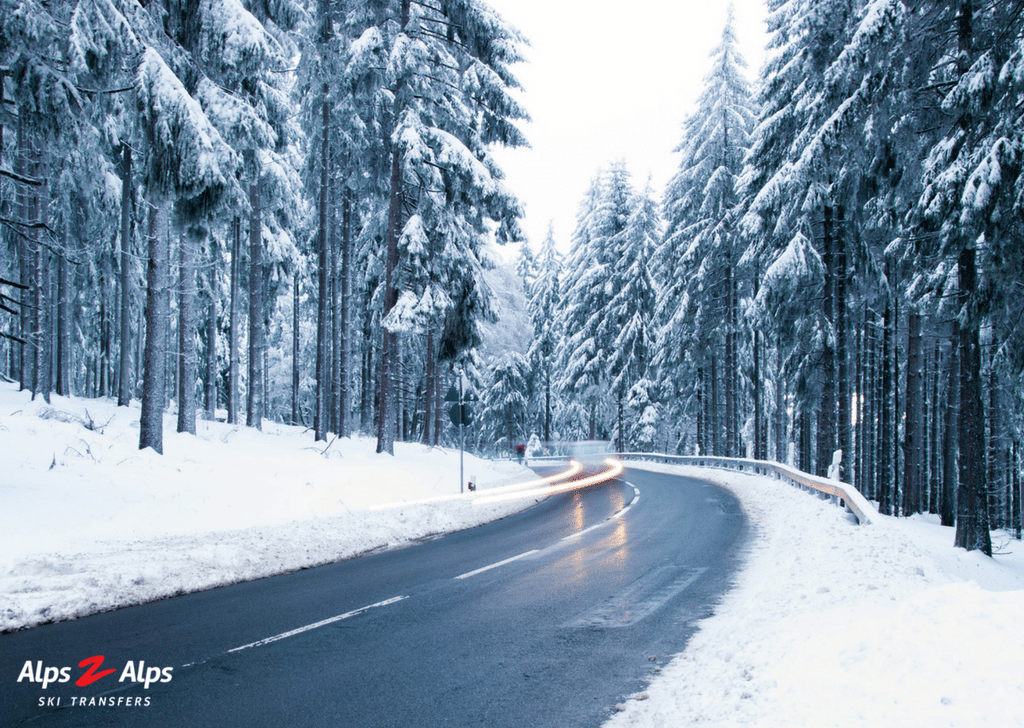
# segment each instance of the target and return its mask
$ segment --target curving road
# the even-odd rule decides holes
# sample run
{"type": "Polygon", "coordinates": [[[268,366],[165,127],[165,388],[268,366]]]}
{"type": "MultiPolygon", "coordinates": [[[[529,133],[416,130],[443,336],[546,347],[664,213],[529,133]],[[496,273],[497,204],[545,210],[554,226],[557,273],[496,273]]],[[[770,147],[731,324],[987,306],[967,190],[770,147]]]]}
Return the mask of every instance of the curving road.
{"type": "MultiPolygon", "coordinates": [[[[556,495],[513,517],[404,549],[0,636],[0,726],[299,726],[423,728],[437,726],[598,726],[624,697],[641,690],[657,666],[682,649],[696,621],[709,613],[728,585],[748,528],[734,497],[702,481],[629,469],[618,480],[556,495]],[[47,686],[16,679],[28,660],[40,668],[71,666],[71,681],[47,686]],[[115,673],[78,688],[78,661],[101,653],[115,673]],[[116,681],[129,660],[142,676],[168,676],[156,668],[172,667],[170,682],[135,683],[116,681]]],[[[606,468],[594,463],[581,476],[606,468]]]]}

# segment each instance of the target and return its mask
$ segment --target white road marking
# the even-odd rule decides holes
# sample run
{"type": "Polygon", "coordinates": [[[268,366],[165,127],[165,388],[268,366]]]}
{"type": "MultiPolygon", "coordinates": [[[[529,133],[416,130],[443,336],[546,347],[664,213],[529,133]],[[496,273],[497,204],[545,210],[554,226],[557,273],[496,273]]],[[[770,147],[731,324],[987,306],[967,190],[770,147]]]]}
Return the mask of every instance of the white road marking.
{"type": "Polygon", "coordinates": [[[455,579],[461,580],[504,565],[526,557],[536,553],[540,550],[534,549],[529,551],[493,564],[471,571],[455,577],[455,579]]]}
{"type": "Polygon", "coordinates": [[[356,616],[374,608],[385,606],[407,599],[409,596],[399,596],[373,604],[299,628],[228,650],[228,653],[238,652],[250,648],[264,645],[309,631],[326,625],[356,616]]]}

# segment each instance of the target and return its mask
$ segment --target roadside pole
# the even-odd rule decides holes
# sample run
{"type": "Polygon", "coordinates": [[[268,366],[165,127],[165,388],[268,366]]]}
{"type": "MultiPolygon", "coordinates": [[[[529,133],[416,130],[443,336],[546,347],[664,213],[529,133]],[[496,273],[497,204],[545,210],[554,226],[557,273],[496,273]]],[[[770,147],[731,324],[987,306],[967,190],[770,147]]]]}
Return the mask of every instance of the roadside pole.
{"type": "Polygon", "coordinates": [[[463,407],[464,405],[464,393],[462,372],[460,370],[459,375],[459,402],[460,416],[459,420],[460,438],[460,494],[464,493],[464,438],[465,420],[463,407]]]}

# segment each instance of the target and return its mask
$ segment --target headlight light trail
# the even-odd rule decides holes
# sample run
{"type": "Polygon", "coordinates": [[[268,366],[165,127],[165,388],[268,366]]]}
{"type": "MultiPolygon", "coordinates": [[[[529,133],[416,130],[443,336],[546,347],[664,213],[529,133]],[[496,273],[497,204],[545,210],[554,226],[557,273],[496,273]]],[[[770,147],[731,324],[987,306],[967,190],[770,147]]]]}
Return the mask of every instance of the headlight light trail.
{"type": "Polygon", "coordinates": [[[610,466],[609,470],[581,479],[547,487],[533,488],[526,490],[517,490],[513,492],[497,495],[488,494],[480,496],[473,500],[474,505],[481,505],[528,497],[544,497],[558,493],[585,487],[610,480],[623,473],[624,467],[621,462],[612,458],[607,458],[603,461],[610,466]]]}
{"type": "Polygon", "coordinates": [[[477,499],[483,496],[489,498],[496,494],[514,492],[518,498],[518,493],[524,489],[531,489],[536,490],[538,486],[556,482],[573,476],[582,470],[582,464],[575,460],[570,460],[570,468],[554,475],[529,481],[502,486],[485,490],[452,495],[438,496],[419,500],[377,505],[367,509],[372,511],[385,510],[400,507],[435,503],[458,500],[477,499]]]}

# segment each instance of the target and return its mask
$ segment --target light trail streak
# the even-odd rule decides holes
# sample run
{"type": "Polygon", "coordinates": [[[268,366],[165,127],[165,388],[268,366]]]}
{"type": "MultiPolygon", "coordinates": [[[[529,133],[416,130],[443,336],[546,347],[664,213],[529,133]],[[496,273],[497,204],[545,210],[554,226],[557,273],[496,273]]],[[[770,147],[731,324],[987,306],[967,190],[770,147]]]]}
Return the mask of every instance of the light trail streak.
{"type": "Polygon", "coordinates": [[[521,498],[534,497],[545,497],[558,493],[585,487],[607,481],[615,478],[623,472],[624,467],[621,462],[612,458],[607,458],[603,461],[610,466],[609,470],[579,480],[571,481],[562,484],[539,488],[532,488],[528,490],[521,490],[501,495],[485,495],[474,500],[474,505],[482,505],[521,498]]]}
{"type": "Polygon", "coordinates": [[[486,490],[450,495],[438,496],[419,500],[398,502],[373,506],[367,510],[375,511],[386,510],[401,507],[436,503],[459,500],[473,500],[483,497],[489,498],[495,494],[512,492],[556,482],[573,476],[582,470],[582,466],[577,460],[571,460],[569,469],[551,476],[509,485],[492,488],[486,490]]]}

